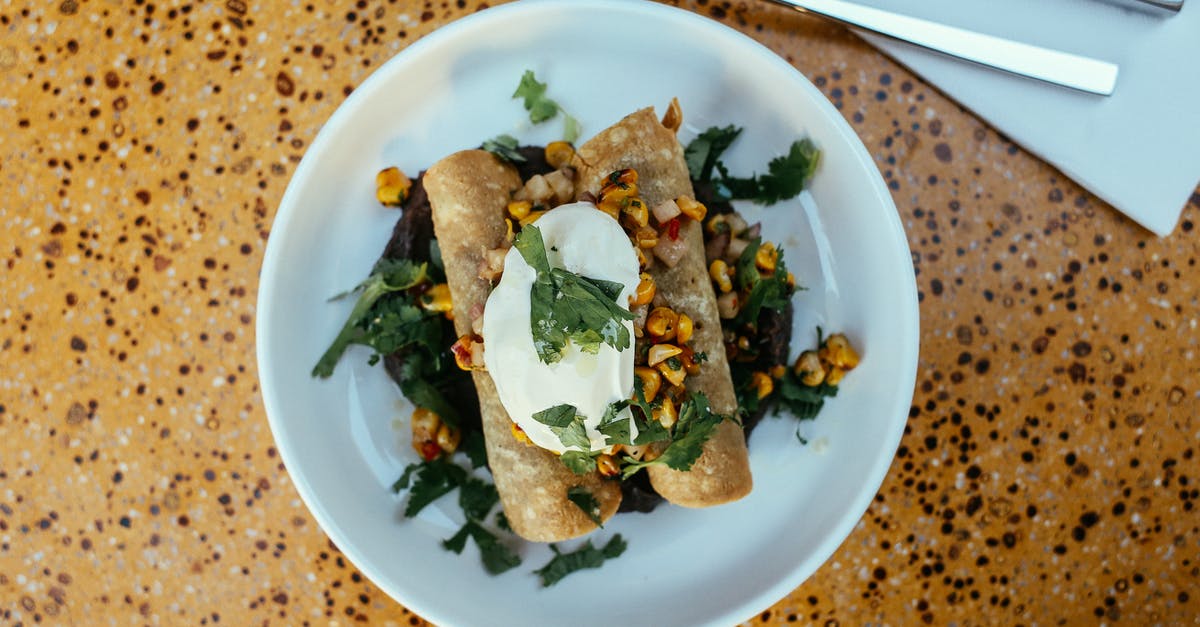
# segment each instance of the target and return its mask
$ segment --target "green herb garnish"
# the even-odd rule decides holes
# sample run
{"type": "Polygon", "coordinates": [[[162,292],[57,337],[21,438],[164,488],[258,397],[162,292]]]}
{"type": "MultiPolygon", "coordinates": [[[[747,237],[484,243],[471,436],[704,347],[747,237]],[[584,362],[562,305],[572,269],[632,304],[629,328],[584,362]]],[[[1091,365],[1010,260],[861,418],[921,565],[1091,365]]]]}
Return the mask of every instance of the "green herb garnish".
{"type": "Polygon", "coordinates": [[[377,351],[370,362],[375,363],[379,357],[412,343],[427,343],[434,348],[440,340],[440,326],[426,324],[433,317],[407,299],[383,299],[385,295],[406,290],[427,280],[427,266],[406,260],[381,259],[375,266],[368,278],[351,290],[335,296],[329,300],[336,300],[358,292],[359,297],[338,335],[313,368],[312,376],[324,378],[331,376],[338,361],[347,348],[353,344],[367,345],[377,351]]]}
{"type": "Polygon", "coordinates": [[[811,139],[805,138],[792,142],[787,154],[772,159],[768,164],[768,173],[745,177],[733,177],[719,157],[743,131],[740,127],[731,125],[726,127],[710,127],[689,143],[685,150],[685,157],[691,178],[696,181],[714,183],[718,194],[725,200],[751,200],[759,204],[770,205],[797,195],[805,188],[812,177],[820,161],[820,151],[811,139]]]}
{"type": "Polygon", "coordinates": [[[480,148],[483,150],[490,152],[503,159],[513,163],[521,163],[527,161],[518,150],[519,143],[517,139],[507,134],[503,134],[494,138],[484,141],[480,148]]]}
{"type": "Polygon", "coordinates": [[[529,120],[535,124],[543,122],[552,118],[560,112],[564,115],[564,141],[574,143],[580,135],[580,125],[578,120],[568,114],[553,100],[546,96],[547,84],[538,82],[532,70],[526,70],[523,75],[512,97],[524,99],[524,108],[529,112],[529,120]]]}
{"type": "Polygon", "coordinates": [[[670,442],[658,457],[650,461],[639,461],[631,457],[625,457],[622,478],[627,479],[641,469],[653,465],[663,465],[676,470],[685,471],[689,470],[702,453],[704,444],[722,421],[733,418],[711,411],[707,397],[700,392],[693,392],[680,408],[678,419],[670,431],[670,442]]]}
{"type": "Polygon", "coordinates": [[[459,492],[458,502],[467,520],[461,529],[451,537],[442,542],[443,548],[460,554],[469,538],[473,539],[479,548],[485,569],[492,574],[499,574],[520,564],[520,558],[493,533],[481,524],[498,502],[498,494],[493,484],[467,474],[465,469],[443,458],[409,465],[401,476],[392,486],[394,492],[411,486],[408,503],[404,512],[405,517],[413,517],[425,507],[442,496],[458,488],[459,492]]]}
{"type": "Polygon", "coordinates": [[[627,547],[626,541],[618,534],[613,536],[603,548],[598,549],[593,546],[590,540],[577,550],[567,553],[560,552],[556,545],[551,544],[551,548],[555,555],[549,563],[534,572],[541,577],[541,582],[544,587],[552,586],[567,576],[580,570],[598,568],[603,564],[606,559],[613,559],[621,555],[627,547]]]}
{"type": "MultiPolygon", "coordinates": [[[[412,483],[408,502],[404,511],[404,517],[413,517],[428,505],[463,484],[467,478],[467,473],[463,468],[441,457],[433,460],[417,464],[415,479],[412,483]]],[[[393,486],[393,490],[398,490],[408,486],[408,480],[411,476],[413,466],[409,466],[400,479],[393,486]]]]}
{"type": "Polygon", "coordinates": [[[589,517],[597,526],[602,527],[601,513],[600,506],[592,494],[587,488],[580,486],[573,486],[567,490],[567,498],[589,517]]]}
{"type": "Polygon", "coordinates": [[[623,287],[620,283],[587,278],[560,268],[551,268],[547,258],[544,241],[538,228],[529,224],[521,230],[514,243],[523,258],[536,272],[536,278],[531,289],[531,309],[530,324],[535,347],[542,362],[549,364],[560,360],[568,342],[572,342],[583,352],[595,353],[602,342],[619,351],[630,346],[630,333],[623,322],[635,318],[632,313],[616,302],[623,287]]]}
{"type": "Polygon", "coordinates": [[[562,404],[532,414],[532,419],[549,427],[552,432],[557,436],[564,447],[576,447],[586,453],[591,451],[591,443],[584,424],[584,417],[577,413],[577,409],[573,405],[562,404]]]}
{"type": "Polygon", "coordinates": [[[755,265],[755,259],[761,244],[761,238],[755,238],[744,250],[736,263],[735,277],[737,289],[749,292],[746,301],[734,321],[735,326],[747,325],[756,326],[762,308],[783,309],[789,304],[794,288],[788,285],[787,278],[788,273],[783,257],[783,250],[779,248],[775,271],[769,276],[762,276],[755,265]]]}

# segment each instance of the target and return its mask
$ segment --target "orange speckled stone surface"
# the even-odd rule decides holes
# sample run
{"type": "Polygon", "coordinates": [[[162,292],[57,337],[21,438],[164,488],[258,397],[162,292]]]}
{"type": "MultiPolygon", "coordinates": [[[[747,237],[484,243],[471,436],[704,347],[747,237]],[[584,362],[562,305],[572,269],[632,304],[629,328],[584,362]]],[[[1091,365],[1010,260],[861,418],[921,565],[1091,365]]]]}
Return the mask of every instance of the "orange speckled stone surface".
{"type": "MultiPolygon", "coordinates": [[[[305,148],[345,96],[382,62],[434,28],[478,9],[480,2],[333,1],[9,0],[0,3],[0,544],[0,622],[11,624],[420,624],[362,576],[331,545],[300,501],[273,446],[256,379],[253,327],[258,271],[277,202],[305,148]]],[[[1200,525],[1198,314],[1198,193],[1171,238],[1156,239],[904,70],[840,29],[759,2],[683,2],[751,35],[785,56],[835,103],[862,138],[891,188],[909,238],[921,296],[922,354],[909,425],[893,467],[870,510],[838,552],[805,584],[753,622],[768,624],[1195,624],[1200,613],[1200,525]]]]}

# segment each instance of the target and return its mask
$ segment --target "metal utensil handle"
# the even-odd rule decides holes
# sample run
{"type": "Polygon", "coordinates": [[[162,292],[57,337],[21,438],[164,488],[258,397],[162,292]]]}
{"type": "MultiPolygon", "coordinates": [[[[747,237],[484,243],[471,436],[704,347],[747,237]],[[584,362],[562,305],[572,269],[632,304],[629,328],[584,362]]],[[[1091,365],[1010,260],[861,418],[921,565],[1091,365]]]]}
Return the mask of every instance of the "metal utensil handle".
{"type": "Polygon", "coordinates": [[[846,24],[997,69],[1095,94],[1109,95],[1113,92],[1118,72],[1116,64],[1074,54],[1027,44],[839,0],[768,0],[774,3],[817,14],[846,24]]]}

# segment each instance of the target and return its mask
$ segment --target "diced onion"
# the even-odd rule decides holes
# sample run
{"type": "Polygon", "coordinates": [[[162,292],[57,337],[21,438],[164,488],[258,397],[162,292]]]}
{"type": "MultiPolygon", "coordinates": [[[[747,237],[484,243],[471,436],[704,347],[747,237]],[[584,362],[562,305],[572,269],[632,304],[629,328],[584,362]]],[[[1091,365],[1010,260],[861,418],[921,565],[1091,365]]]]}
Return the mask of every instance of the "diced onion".
{"type": "Polygon", "coordinates": [[[681,211],[676,202],[672,199],[668,199],[659,203],[651,209],[658,223],[662,224],[680,215],[681,211]]]}

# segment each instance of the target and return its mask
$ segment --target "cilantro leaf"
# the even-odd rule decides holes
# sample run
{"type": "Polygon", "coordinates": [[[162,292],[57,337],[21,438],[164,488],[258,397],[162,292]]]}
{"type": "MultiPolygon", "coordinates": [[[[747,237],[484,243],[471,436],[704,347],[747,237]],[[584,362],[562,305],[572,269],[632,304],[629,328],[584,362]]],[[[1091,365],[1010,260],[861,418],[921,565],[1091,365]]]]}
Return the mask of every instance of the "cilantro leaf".
{"type": "Polygon", "coordinates": [[[589,517],[597,526],[603,527],[602,521],[600,517],[601,512],[599,504],[589,490],[582,486],[573,486],[567,490],[567,498],[589,517]]]}
{"type": "Polygon", "coordinates": [[[554,117],[559,111],[559,106],[552,100],[546,97],[547,84],[537,81],[534,72],[526,69],[521,78],[519,84],[512,97],[524,99],[524,107],[529,113],[530,121],[536,124],[554,117]]]}
{"type": "Polygon", "coordinates": [[[622,478],[627,479],[641,469],[653,465],[663,465],[676,470],[685,471],[689,470],[702,453],[704,444],[710,437],[719,424],[730,417],[712,412],[706,396],[695,391],[680,408],[679,416],[671,431],[671,440],[658,457],[650,461],[639,461],[627,456],[622,478]]]}
{"type": "Polygon", "coordinates": [[[494,154],[501,159],[514,163],[521,163],[526,161],[525,157],[518,151],[519,141],[514,137],[507,134],[502,134],[490,139],[484,141],[480,147],[481,149],[494,154]]]}
{"type": "Polygon", "coordinates": [[[593,546],[590,540],[585,542],[583,546],[573,552],[563,553],[553,544],[551,548],[555,555],[545,566],[534,571],[541,579],[542,587],[552,586],[567,576],[580,570],[599,568],[606,559],[614,559],[622,554],[628,546],[619,534],[613,536],[603,548],[598,549],[593,546]]]}
{"type": "Polygon", "coordinates": [[[579,451],[569,451],[563,453],[559,458],[567,468],[577,475],[584,475],[596,470],[597,466],[595,460],[590,454],[579,451]]]}
{"type": "Polygon", "coordinates": [[[465,547],[468,537],[474,540],[480,550],[482,561],[487,572],[494,575],[504,572],[520,564],[520,558],[491,532],[474,520],[468,519],[461,529],[451,537],[442,542],[443,547],[459,555],[465,547]]]}
{"type": "Polygon", "coordinates": [[[836,396],[839,387],[824,382],[817,386],[807,386],[800,382],[798,377],[790,371],[780,380],[777,391],[780,407],[787,410],[800,420],[809,420],[815,418],[823,406],[825,398],[836,396]]]}
{"type": "Polygon", "coordinates": [[[470,461],[473,468],[480,468],[488,465],[485,441],[481,432],[476,430],[468,430],[463,436],[462,449],[470,461]]]}
{"type": "Polygon", "coordinates": [[[405,517],[413,517],[426,506],[464,483],[467,477],[465,469],[447,461],[443,458],[441,458],[421,464],[410,492],[408,502],[404,511],[405,517]]]}
{"type": "Polygon", "coordinates": [[[805,138],[792,142],[787,153],[768,162],[767,173],[748,177],[732,176],[719,157],[741,133],[741,128],[731,125],[726,127],[711,127],[692,140],[684,150],[690,176],[694,181],[714,183],[721,200],[751,200],[759,204],[770,205],[797,195],[807,186],[820,162],[820,151],[811,139],[805,138]]]}
{"type": "Polygon", "coordinates": [[[476,477],[468,477],[460,487],[459,498],[459,503],[465,514],[469,519],[483,520],[499,500],[498,494],[494,485],[476,477]]]}
{"type": "Polygon", "coordinates": [[[761,245],[761,238],[755,238],[744,250],[736,263],[735,280],[739,290],[749,290],[745,305],[741,309],[734,321],[734,326],[749,325],[756,325],[762,308],[783,309],[789,304],[794,288],[788,285],[787,278],[788,273],[783,257],[784,251],[779,249],[774,273],[766,277],[761,276],[755,264],[755,258],[761,245]]]}
{"type": "Polygon", "coordinates": [[[568,114],[564,110],[564,124],[563,141],[573,144],[578,140],[581,134],[581,125],[578,119],[568,114]]]}
{"type": "Polygon", "coordinates": [[[363,344],[375,348],[378,354],[387,354],[406,344],[427,339],[427,330],[416,328],[426,313],[402,299],[384,300],[380,307],[375,307],[385,295],[406,290],[425,281],[427,277],[427,266],[406,260],[384,259],[377,263],[368,278],[350,291],[334,296],[331,301],[356,293],[360,295],[340,332],[312,369],[312,376],[324,378],[331,376],[338,361],[347,348],[353,344],[363,344]]]}
{"type": "Polygon", "coordinates": [[[547,426],[557,436],[564,447],[576,447],[586,453],[591,451],[591,442],[587,434],[583,416],[578,414],[574,406],[563,404],[534,413],[531,417],[536,421],[547,426]]]}
{"type": "Polygon", "coordinates": [[[407,466],[400,477],[392,484],[391,489],[393,493],[397,493],[401,490],[409,487],[413,473],[420,468],[421,464],[419,463],[414,463],[407,466]]]}
{"type": "Polygon", "coordinates": [[[598,426],[597,430],[606,437],[607,445],[620,444],[627,445],[632,444],[629,418],[623,414],[623,410],[629,406],[630,402],[626,400],[621,400],[612,403],[608,406],[598,426]]]}
{"type": "Polygon", "coordinates": [[[718,183],[724,188],[729,199],[733,200],[746,199],[765,205],[771,205],[799,194],[807,185],[819,164],[820,152],[809,138],[793,141],[787,154],[773,159],[768,163],[768,173],[744,178],[730,176],[724,165],[719,162],[715,166],[721,175],[718,183]]]}
{"type": "Polygon", "coordinates": [[[566,113],[558,103],[546,96],[547,84],[538,81],[531,70],[526,70],[523,74],[512,98],[521,98],[525,109],[529,112],[529,118],[532,123],[537,124],[551,119],[561,111],[564,117],[563,141],[574,144],[581,134],[581,126],[579,120],[566,113]]]}
{"type": "Polygon", "coordinates": [[[708,182],[711,178],[713,167],[718,163],[720,156],[732,143],[739,136],[743,129],[732,124],[723,128],[714,126],[707,129],[689,143],[684,152],[685,160],[688,167],[690,178],[697,181],[708,182]]]}
{"type": "Polygon", "coordinates": [[[512,529],[506,516],[503,511],[498,511],[494,518],[496,526],[503,531],[512,532],[512,529]]]}
{"type": "Polygon", "coordinates": [[[537,274],[530,292],[531,300],[530,326],[536,349],[542,362],[549,364],[560,360],[568,342],[574,342],[582,351],[595,353],[601,343],[608,344],[618,351],[630,346],[631,335],[623,321],[634,319],[634,315],[616,301],[623,286],[619,283],[587,278],[560,268],[551,268],[540,231],[536,226],[530,225],[523,229],[513,243],[525,261],[537,274]]]}

